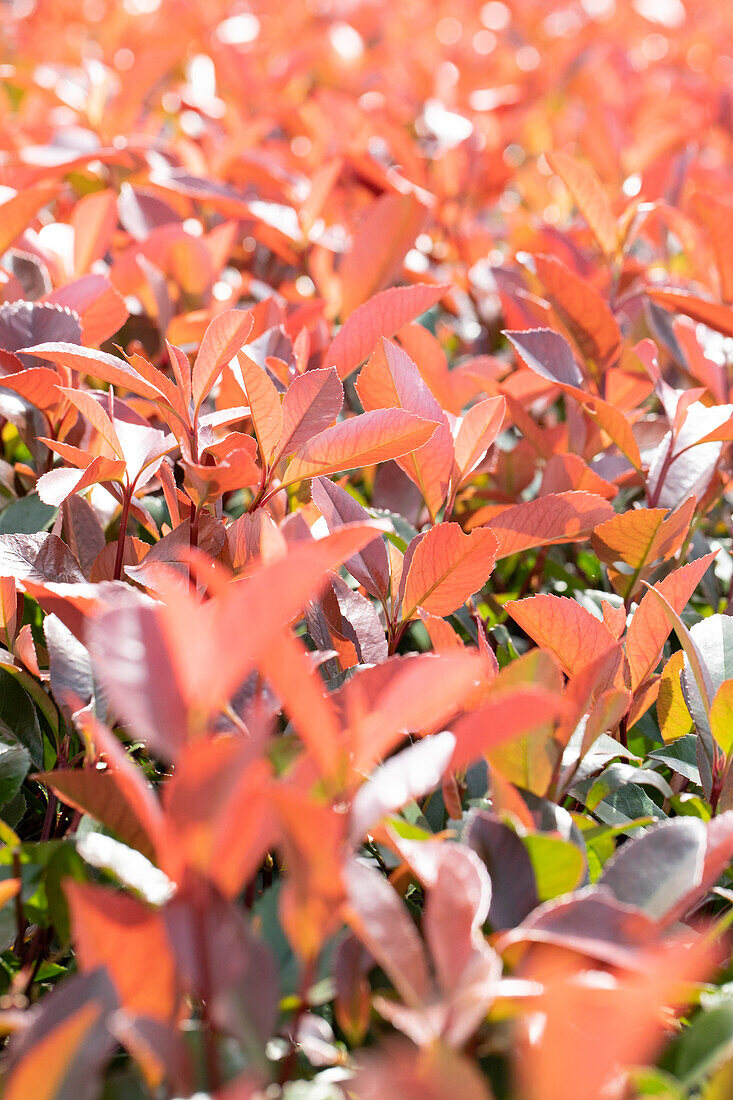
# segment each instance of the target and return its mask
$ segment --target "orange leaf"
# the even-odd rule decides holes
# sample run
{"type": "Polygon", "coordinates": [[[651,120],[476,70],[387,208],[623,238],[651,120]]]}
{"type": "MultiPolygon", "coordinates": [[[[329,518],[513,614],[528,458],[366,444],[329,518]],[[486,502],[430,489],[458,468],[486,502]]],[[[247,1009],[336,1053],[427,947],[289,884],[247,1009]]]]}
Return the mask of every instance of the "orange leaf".
{"type": "Polygon", "coordinates": [[[579,541],[588,537],[596,526],[614,514],[612,506],[601,497],[591,493],[572,491],[567,493],[551,494],[509,508],[492,517],[487,525],[498,539],[497,560],[533,547],[579,541]]]}
{"type": "Polygon", "coordinates": [[[538,255],[534,257],[535,268],[551,303],[572,336],[585,359],[601,367],[611,366],[619,359],[622,338],[618,324],[606,301],[590,283],[583,279],[555,257],[538,255]]]}
{"type": "Polygon", "coordinates": [[[625,562],[638,574],[649,564],[672,557],[682,544],[689,528],[696,504],[695,498],[691,497],[673,512],[658,508],[638,508],[614,516],[597,527],[591,537],[592,546],[599,559],[611,565],[619,561],[625,562]]]}
{"type": "Polygon", "coordinates": [[[88,883],[80,883],[69,880],[64,886],[71,913],[75,949],[82,968],[89,971],[99,966],[105,967],[113,983],[122,1008],[132,1015],[141,1015],[167,1023],[174,1023],[178,998],[176,966],[161,912],[150,908],[131,896],[88,883]]]}
{"type": "Polygon", "coordinates": [[[287,632],[282,632],[277,640],[270,644],[264,652],[260,661],[260,668],[274,688],[300,736],[324,775],[337,774],[342,764],[342,745],[339,726],[330,698],[324,691],[323,681],[311,664],[303,644],[287,632]]]}
{"type": "Polygon", "coordinates": [[[458,472],[455,478],[456,486],[460,485],[480,463],[500,432],[506,411],[506,399],[500,396],[485,399],[472,406],[464,415],[454,442],[455,466],[458,472]]]}
{"type": "Polygon", "coordinates": [[[618,227],[610,203],[600,182],[591,167],[562,152],[546,153],[546,158],[553,172],[560,177],[572,196],[579,211],[587,223],[601,250],[607,258],[612,258],[617,252],[619,245],[618,227]]]}
{"type": "Polygon", "coordinates": [[[456,610],[474,593],[483,587],[493,568],[497,550],[497,541],[493,532],[485,528],[479,528],[469,534],[465,534],[458,523],[443,523],[432,528],[412,543],[407,553],[402,579],[401,622],[410,622],[420,606],[429,613],[444,616],[456,610]]]}
{"type": "Polygon", "coordinates": [[[572,453],[551,456],[545,467],[539,495],[558,494],[570,491],[582,491],[596,494],[610,501],[615,499],[619,487],[596,474],[580,456],[572,453]]]}
{"type": "Polygon", "coordinates": [[[11,244],[23,233],[40,209],[53,199],[58,189],[56,185],[42,185],[34,187],[25,188],[5,201],[0,206],[0,254],[4,253],[11,244]]]}
{"type": "Polygon", "coordinates": [[[405,254],[413,244],[425,221],[428,209],[411,194],[399,195],[387,192],[374,201],[358,224],[350,249],[343,258],[338,271],[341,284],[341,314],[345,319],[361,304],[384,287],[399,273],[405,254]]]}
{"type": "Polygon", "coordinates": [[[0,908],[4,905],[17,894],[20,888],[20,879],[4,879],[0,884],[0,908]]]}
{"type": "MultiPolygon", "coordinates": [[[[627,632],[626,653],[631,675],[631,687],[635,690],[655,668],[658,662],[665,642],[671,629],[667,616],[652,593],[646,592],[635,611],[627,632]]],[[[678,614],[682,612],[695,590],[699,582],[716,555],[712,553],[699,558],[676,570],[653,587],[658,589],[678,614]]]]}
{"type": "Polygon", "coordinates": [[[3,388],[12,390],[43,411],[53,412],[61,402],[62,398],[60,390],[61,378],[58,373],[48,368],[36,367],[23,371],[3,376],[2,383],[3,388]]]}
{"type": "Polygon", "coordinates": [[[238,365],[241,371],[253,425],[259,448],[261,463],[266,466],[272,458],[277,444],[282,432],[282,418],[281,398],[274,384],[265,370],[252,360],[245,352],[237,354],[238,365]]]}
{"type": "Polygon", "coordinates": [[[419,488],[434,522],[446,494],[453,464],[453,441],[445,414],[422,378],[416,366],[403,349],[383,338],[359,375],[356,388],[365,410],[399,407],[436,423],[437,427],[430,440],[415,452],[397,460],[398,464],[419,488]]]}
{"type": "Polygon", "coordinates": [[[610,438],[635,469],[641,473],[642,467],[642,462],[639,448],[633,433],[631,425],[624,413],[613,405],[594,396],[590,397],[573,392],[573,396],[577,398],[584,410],[610,438]]]}
{"type": "Polygon", "coordinates": [[[707,936],[695,936],[686,929],[665,940],[646,941],[637,948],[637,960],[632,971],[589,968],[589,960],[577,952],[535,945],[521,972],[523,978],[542,984],[542,994],[531,1002],[532,1018],[528,1018],[519,1039],[516,1064],[520,1074],[518,1094],[527,1100],[563,1100],[567,1095],[567,1064],[573,1064],[573,1095],[584,1100],[605,1095],[622,1096],[627,1080],[622,1067],[648,1063],[664,1040],[666,1006],[680,1007],[690,998],[689,983],[704,980],[715,964],[715,950],[707,936]],[[536,1013],[540,1013],[541,1027],[535,1029],[536,1013]]]}
{"type": "Polygon", "coordinates": [[[254,322],[251,312],[232,309],[214,317],[204,333],[192,373],[192,391],[194,403],[197,410],[224,368],[237,354],[243,348],[254,322]]]}
{"type": "Polygon", "coordinates": [[[697,192],[693,198],[693,206],[708,230],[718,270],[722,298],[726,302],[733,300],[733,205],[723,201],[708,192],[697,192]]]}
{"type": "Polygon", "coordinates": [[[122,448],[112,421],[100,403],[87,391],[62,386],[61,391],[69,402],[77,408],[112,450],[118,458],[123,458],[122,448]]]}
{"type": "Polygon", "coordinates": [[[678,288],[647,287],[647,295],[655,302],[672,311],[681,313],[727,336],[733,336],[733,310],[730,306],[724,305],[698,297],[678,288]]]}
{"type": "Polygon", "coordinates": [[[103,1007],[99,1001],[91,1000],[78,1007],[54,1026],[24,1053],[9,1072],[3,1094],[5,1100],[57,1100],[74,1070],[75,1063],[81,1047],[100,1023],[103,1007]]]}
{"type": "Polygon", "coordinates": [[[546,594],[539,594],[525,599],[508,602],[505,606],[508,613],[521,628],[537,645],[549,650],[556,655],[565,673],[571,675],[616,645],[616,640],[605,624],[573,599],[546,594]]]}
{"type": "Polygon", "coordinates": [[[77,275],[83,275],[88,271],[94,261],[102,258],[107,251],[117,224],[117,194],[112,188],[100,191],[92,192],[82,197],[75,206],[71,218],[71,223],[74,229],[74,269],[77,275]]]}

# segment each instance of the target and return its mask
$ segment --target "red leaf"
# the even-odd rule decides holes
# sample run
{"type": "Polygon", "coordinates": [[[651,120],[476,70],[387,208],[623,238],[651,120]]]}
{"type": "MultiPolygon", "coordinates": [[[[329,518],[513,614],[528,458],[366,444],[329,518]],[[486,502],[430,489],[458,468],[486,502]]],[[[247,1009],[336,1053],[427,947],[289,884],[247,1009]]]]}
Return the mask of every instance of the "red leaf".
{"type": "Polygon", "coordinates": [[[37,533],[29,534],[0,535],[0,577],[12,577],[20,581],[76,583],[84,581],[84,577],[74,556],[62,539],[54,534],[37,533]]]}
{"type": "Polygon", "coordinates": [[[82,340],[87,346],[96,347],[116,334],[128,318],[129,312],[123,299],[106,276],[92,273],[56,289],[43,297],[43,302],[56,304],[74,311],[79,317],[82,329],[82,340]]]}
{"type": "Polygon", "coordinates": [[[46,343],[23,349],[23,353],[48,360],[66,369],[77,371],[85,376],[90,375],[155,401],[164,395],[162,387],[167,380],[162,376],[160,387],[141,375],[135,368],[124,360],[100,351],[84,348],[78,345],[59,342],[46,343]]]}
{"type": "Polygon", "coordinates": [[[114,766],[105,770],[94,768],[60,770],[41,774],[37,778],[52,789],[63,802],[95,818],[127,845],[139,851],[153,862],[158,858],[157,847],[160,837],[161,816],[157,800],[147,785],[143,774],[129,761],[128,766],[120,770],[114,766]]]}
{"type": "Polygon", "coordinates": [[[87,975],[69,978],[46,998],[24,1032],[22,1045],[8,1058],[3,1096],[5,1100],[56,1100],[65,1093],[83,1100],[92,1100],[102,1089],[102,1071],[112,1052],[114,1042],[107,1029],[106,1020],[116,1007],[116,999],[111,984],[102,970],[87,975]]]}
{"type": "Polygon", "coordinates": [[[407,731],[417,733],[433,730],[455,714],[482,679],[484,672],[483,662],[476,651],[467,647],[458,652],[442,655],[425,654],[394,657],[378,666],[358,670],[332,698],[340,710],[346,737],[353,751],[352,768],[356,774],[367,773],[375,763],[389,754],[407,731]]]}
{"type": "MultiPolygon", "coordinates": [[[[326,478],[315,478],[312,483],[312,498],[326,521],[329,531],[333,531],[349,523],[368,521],[370,517],[366,510],[347,492],[326,478]]],[[[343,564],[359,583],[372,595],[385,602],[389,593],[389,561],[382,536],[378,535],[358,553],[343,564]]]]}
{"type": "Polygon", "coordinates": [[[359,844],[366,835],[382,818],[393,813],[406,803],[428,793],[437,786],[451,759],[455,745],[455,739],[451,733],[442,731],[409,746],[377,768],[357,793],[352,802],[350,828],[350,838],[353,844],[359,844]]]}
{"type": "Polygon", "coordinates": [[[67,467],[54,469],[43,475],[37,483],[38,495],[44,503],[56,506],[61,505],[69,496],[93,485],[107,481],[121,482],[125,474],[125,463],[120,460],[113,460],[101,456],[93,459],[86,469],[82,470],[67,467]]]}
{"type": "Polygon", "coordinates": [[[353,859],[344,870],[347,894],[345,919],[379,964],[389,976],[399,994],[407,1004],[417,1006],[429,996],[430,980],[422,942],[405,906],[394,889],[382,874],[353,859]]]}
{"type": "Polygon", "coordinates": [[[492,692],[487,702],[477,710],[459,719],[452,727],[456,742],[450,765],[452,769],[465,768],[499,745],[517,738],[525,737],[563,714],[563,703],[559,695],[542,686],[529,685],[524,687],[513,687],[499,688],[492,692]]]}
{"type": "Polygon", "coordinates": [[[372,530],[365,525],[344,528],[321,540],[300,543],[291,548],[287,556],[262,567],[253,578],[229,584],[217,597],[201,603],[187,592],[173,589],[166,594],[166,604],[132,604],[104,612],[90,627],[90,651],[113,706],[165,759],[174,759],[189,732],[199,732],[214,712],[226,703],[248,672],[278,639],[284,628],[324,580],[326,572],[360,550],[372,538],[372,530]]]}

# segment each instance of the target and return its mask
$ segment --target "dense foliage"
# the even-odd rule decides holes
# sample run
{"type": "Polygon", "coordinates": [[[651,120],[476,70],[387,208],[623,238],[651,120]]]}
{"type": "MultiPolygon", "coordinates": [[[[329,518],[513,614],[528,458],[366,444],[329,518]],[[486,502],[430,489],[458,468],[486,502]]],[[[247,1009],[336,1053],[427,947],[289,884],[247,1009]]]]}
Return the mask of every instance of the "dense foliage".
{"type": "Polygon", "coordinates": [[[304,0],[11,0],[3,5],[0,144],[0,1002],[3,1100],[158,1100],[204,1093],[220,1100],[615,1100],[733,1096],[733,979],[727,930],[733,916],[733,547],[731,543],[733,408],[733,9],[718,0],[304,0]]]}

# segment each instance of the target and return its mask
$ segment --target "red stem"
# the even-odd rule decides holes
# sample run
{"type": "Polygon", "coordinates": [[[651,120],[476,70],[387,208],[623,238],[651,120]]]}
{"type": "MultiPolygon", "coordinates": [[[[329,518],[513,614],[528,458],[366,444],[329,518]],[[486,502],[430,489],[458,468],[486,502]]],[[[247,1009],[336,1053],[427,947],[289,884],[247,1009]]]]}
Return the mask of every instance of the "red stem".
{"type": "Polygon", "coordinates": [[[126,490],[123,498],[121,519],[120,520],[120,528],[118,536],[117,549],[113,576],[115,580],[119,580],[121,576],[124,554],[125,539],[126,535],[129,513],[132,497],[132,488],[126,490]]]}

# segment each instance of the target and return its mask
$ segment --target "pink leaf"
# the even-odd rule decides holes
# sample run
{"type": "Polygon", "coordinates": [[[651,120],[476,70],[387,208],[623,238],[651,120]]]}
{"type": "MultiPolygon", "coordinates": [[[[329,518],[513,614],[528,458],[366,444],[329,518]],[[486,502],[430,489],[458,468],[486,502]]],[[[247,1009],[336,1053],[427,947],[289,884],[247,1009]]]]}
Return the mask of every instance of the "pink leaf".
{"type": "Polygon", "coordinates": [[[340,423],[311,438],[294,457],[287,469],[282,485],[289,485],[307,478],[359,467],[397,458],[415,450],[430,439],[436,427],[435,423],[399,409],[387,409],[369,412],[340,423]]]}
{"type": "Polygon", "coordinates": [[[357,308],[347,320],[332,342],[324,360],[325,364],[335,366],[340,378],[344,379],[372,353],[381,335],[390,338],[403,326],[436,304],[450,289],[448,285],[442,284],[437,285],[417,284],[409,287],[397,287],[382,291],[357,308]]]}

